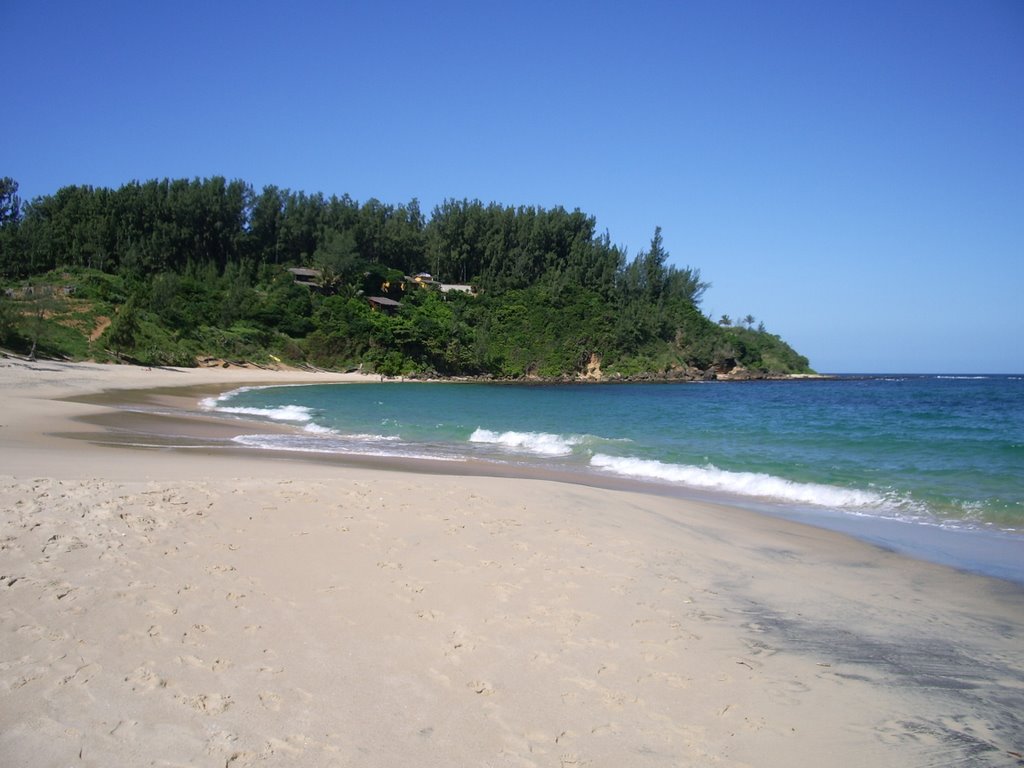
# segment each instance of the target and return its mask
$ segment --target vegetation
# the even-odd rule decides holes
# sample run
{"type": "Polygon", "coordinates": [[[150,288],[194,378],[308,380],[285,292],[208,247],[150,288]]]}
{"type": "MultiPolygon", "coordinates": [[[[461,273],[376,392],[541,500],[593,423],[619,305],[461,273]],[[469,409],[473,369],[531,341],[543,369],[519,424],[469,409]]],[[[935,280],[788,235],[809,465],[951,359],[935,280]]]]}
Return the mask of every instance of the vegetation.
{"type": "Polygon", "coordinates": [[[396,206],[266,187],[257,193],[246,183],[218,178],[133,182],[115,190],[72,185],[22,205],[13,179],[0,182],[0,344],[29,354],[128,361],[154,365],[193,365],[203,358],[270,363],[278,361],[338,369],[358,367],[387,374],[573,377],[578,375],[695,377],[743,369],[756,375],[808,372],[808,361],[748,315],[738,324],[711,321],[698,309],[706,285],[697,269],[671,266],[657,227],[648,248],[631,259],[583,212],[449,200],[436,207],[427,221],[416,200],[396,206]],[[298,279],[288,267],[307,268],[298,279]],[[452,291],[437,280],[461,285],[452,291]],[[410,278],[428,272],[437,279],[410,278]]]}

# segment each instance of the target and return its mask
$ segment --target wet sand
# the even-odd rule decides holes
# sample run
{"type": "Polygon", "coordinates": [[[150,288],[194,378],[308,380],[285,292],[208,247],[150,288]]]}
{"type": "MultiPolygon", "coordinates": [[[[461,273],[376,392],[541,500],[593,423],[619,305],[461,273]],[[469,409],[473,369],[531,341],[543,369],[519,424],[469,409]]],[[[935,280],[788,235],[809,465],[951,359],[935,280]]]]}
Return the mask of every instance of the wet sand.
{"type": "Polygon", "coordinates": [[[1024,589],[912,559],[827,531],[736,509],[640,493],[546,480],[427,473],[416,467],[357,466],[229,449],[224,443],[243,425],[188,413],[198,394],[247,384],[335,380],[331,375],[237,370],[157,371],[0,360],[0,512],[3,516],[0,577],[0,761],[10,765],[567,766],[834,766],[1021,765],[1024,748],[1024,589]],[[151,411],[115,412],[103,389],[136,389],[151,411]],[[168,439],[130,448],[140,434],[168,439]]]}

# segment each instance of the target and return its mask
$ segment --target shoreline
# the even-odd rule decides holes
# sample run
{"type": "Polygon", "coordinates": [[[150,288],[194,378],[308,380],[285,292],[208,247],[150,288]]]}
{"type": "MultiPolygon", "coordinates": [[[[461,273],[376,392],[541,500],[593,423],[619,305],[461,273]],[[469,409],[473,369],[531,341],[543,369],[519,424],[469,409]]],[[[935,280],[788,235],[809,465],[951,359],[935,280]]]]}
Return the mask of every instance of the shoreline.
{"type": "MultiPolygon", "coordinates": [[[[0,753],[19,765],[183,763],[193,765],[677,765],[911,765],[969,761],[977,765],[1020,765],[1024,669],[1017,642],[1024,631],[1024,593],[1018,586],[905,557],[827,530],[706,502],[540,479],[445,474],[270,457],[263,452],[95,446],[89,435],[120,423],[97,391],[136,389],[158,406],[173,406],[182,386],[226,388],[256,383],[326,382],[330,375],[219,370],[193,374],[51,363],[19,365],[0,359],[0,387],[7,405],[0,421],[0,501],[6,534],[0,556],[0,622],[5,646],[0,681],[8,706],[0,710],[0,753]]],[[[172,426],[198,430],[197,441],[226,439],[223,420],[194,418],[172,426]]]]}
{"type": "MultiPolygon", "coordinates": [[[[666,483],[570,469],[550,469],[543,466],[470,459],[463,461],[429,457],[413,458],[249,447],[226,440],[253,432],[283,434],[301,433],[302,429],[286,424],[197,409],[198,401],[225,393],[223,384],[196,384],[183,386],[103,392],[71,396],[69,401],[111,408],[100,415],[84,416],[76,421],[100,428],[97,433],[66,434],[98,444],[159,448],[203,449],[284,460],[432,475],[474,476],[555,481],[603,489],[633,492],[733,508],[833,531],[904,555],[1024,586],[1024,536],[1020,532],[963,523],[951,528],[939,521],[931,523],[876,516],[854,516],[826,509],[815,509],[680,487],[666,483]]],[[[378,383],[375,376],[343,379],[343,383],[378,383]]],[[[250,386],[285,386],[288,382],[261,382],[250,386]]]]}

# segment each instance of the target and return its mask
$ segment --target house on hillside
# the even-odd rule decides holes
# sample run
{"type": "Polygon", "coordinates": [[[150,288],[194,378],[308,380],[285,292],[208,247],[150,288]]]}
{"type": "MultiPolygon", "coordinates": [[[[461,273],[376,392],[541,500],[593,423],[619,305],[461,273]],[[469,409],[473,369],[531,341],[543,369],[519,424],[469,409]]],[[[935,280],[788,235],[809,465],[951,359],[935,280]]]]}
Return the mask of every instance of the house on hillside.
{"type": "Polygon", "coordinates": [[[460,292],[475,295],[476,292],[473,286],[460,284],[446,284],[437,280],[429,273],[422,272],[412,276],[406,276],[405,279],[408,283],[412,283],[420,286],[420,287],[436,289],[443,293],[456,292],[460,292]]]}
{"type": "Polygon", "coordinates": [[[382,311],[391,314],[395,313],[400,306],[400,302],[394,300],[386,297],[376,296],[366,298],[373,311],[382,311]]]}
{"type": "Polygon", "coordinates": [[[323,274],[321,270],[312,268],[296,267],[287,269],[292,275],[295,283],[309,287],[319,288],[322,282],[323,274]]]}
{"type": "Polygon", "coordinates": [[[422,286],[433,286],[437,284],[430,273],[421,272],[413,276],[406,276],[407,280],[414,282],[422,286]]]}
{"type": "Polygon", "coordinates": [[[442,293],[456,292],[465,293],[472,295],[476,295],[476,290],[474,286],[463,284],[449,284],[439,283],[438,286],[442,293]]]}

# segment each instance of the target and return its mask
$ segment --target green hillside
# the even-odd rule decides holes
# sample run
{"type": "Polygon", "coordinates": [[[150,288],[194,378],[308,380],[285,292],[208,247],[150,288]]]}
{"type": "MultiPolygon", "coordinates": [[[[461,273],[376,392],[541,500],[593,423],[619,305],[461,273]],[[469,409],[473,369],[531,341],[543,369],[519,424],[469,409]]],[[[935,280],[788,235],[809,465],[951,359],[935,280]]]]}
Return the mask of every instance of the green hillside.
{"type": "Polygon", "coordinates": [[[0,345],[24,354],[185,366],[210,359],[267,364],[287,363],[337,369],[361,367],[381,374],[561,378],[705,378],[717,375],[740,377],[809,373],[808,361],[748,315],[745,327],[713,322],[699,310],[706,285],[698,269],[671,266],[657,228],[648,248],[631,259],[583,212],[447,200],[424,217],[416,201],[396,206],[266,187],[259,193],[243,182],[216,179],[134,182],[115,190],[71,186],[21,205],[12,179],[0,183],[0,345]]]}

